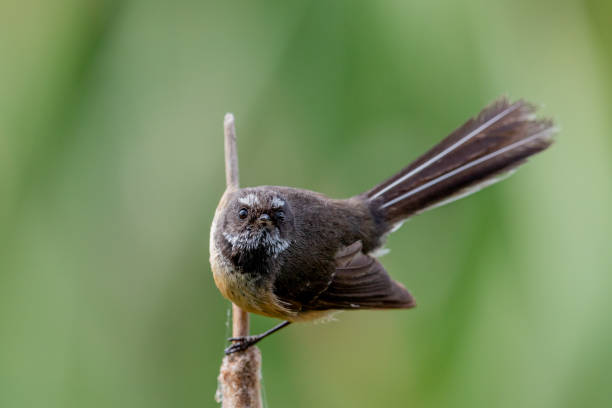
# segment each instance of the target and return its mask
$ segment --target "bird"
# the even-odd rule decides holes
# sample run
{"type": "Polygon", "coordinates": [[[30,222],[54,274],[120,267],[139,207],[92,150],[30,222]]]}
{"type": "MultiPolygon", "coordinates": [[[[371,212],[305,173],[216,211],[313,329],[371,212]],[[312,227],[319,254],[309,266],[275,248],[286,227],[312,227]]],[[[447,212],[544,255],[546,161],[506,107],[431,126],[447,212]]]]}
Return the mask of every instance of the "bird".
{"type": "Polygon", "coordinates": [[[512,103],[503,97],[496,100],[398,173],[366,191],[346,199],[334,199],[313,191],[281,186],[263,186],[227,189],[221,198],[212,222],[210,240],[210,260],[214,281],[222,295],[247,312],[284,320],[280,324],[261,334],[227,339],[233,343],[224,350],[226,354],[242,351],[291,323],[324,319],[337,310],[378,309],[410,309],[416,305],[414,298],[404,285],[391,278],[378,257],[388,235],[396,230],[410,217],[469,195],[510,175],[531,156],[548,148],[552,143],[556,128],[552,120],[535,116],[536,106],[521,99],[512,103]]]}

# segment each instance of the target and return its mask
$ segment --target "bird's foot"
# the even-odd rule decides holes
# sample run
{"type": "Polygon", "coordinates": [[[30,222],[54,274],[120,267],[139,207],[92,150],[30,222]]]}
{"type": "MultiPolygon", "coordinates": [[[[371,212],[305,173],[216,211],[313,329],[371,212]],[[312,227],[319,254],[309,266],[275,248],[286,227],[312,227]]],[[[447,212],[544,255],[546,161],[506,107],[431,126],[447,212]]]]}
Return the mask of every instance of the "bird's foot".
{"type": "Polygon", "coordinates": [[[257,335],[249,336],[232,337],[227,340],[235,343],[225,349],[225,354],[228,355],[236,352],[243,351],[247,349],[266,337],[277,331],[290,324],[290,321],[285,321],[270,329],[263,333],[257,335]]]}
{"type": "Polygon", "coordinates": [[[226,355],[245,350],[252,346],[264,337],[260,336],[250,336],[234,337],[228,338],[228,341],[235,342],[231,346],[227,347],[224,351],[226,355]]]}

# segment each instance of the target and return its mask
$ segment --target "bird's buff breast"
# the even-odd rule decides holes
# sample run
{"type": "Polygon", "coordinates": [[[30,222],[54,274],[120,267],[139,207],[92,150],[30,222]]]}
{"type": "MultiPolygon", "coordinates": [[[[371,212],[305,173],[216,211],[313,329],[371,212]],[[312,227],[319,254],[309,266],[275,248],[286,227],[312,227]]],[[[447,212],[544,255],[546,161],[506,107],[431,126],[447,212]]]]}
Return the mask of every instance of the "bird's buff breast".
{"type": "Polygon", "coordinates": [[[241,308],[249,312],[263,314],[270,316],[277,317],[274,308],[269,306],[271,302],[269,298],[268,291],[264,288],[252,282],[248,275],[235,270],[231,265],[227,265],[224,259],[219,262],[212,262],[213,277],[216,285],[224,297],[230,300],[241,308]]]}
{"type": "Polygon", "coordinates": [[[211,257],[211,262],[214,280],[222,295],[247,312],[285,320],[293,322],[306,321],[312,321],[325,322],[333,319],[333,315],[338,311],[326,310],[302,312],[293,311],[275,296],[271,288],[265,288],[257,285],[249,275],[236,271],[230,263],[224,259],[221,253],[216,256],[211,257]]]}

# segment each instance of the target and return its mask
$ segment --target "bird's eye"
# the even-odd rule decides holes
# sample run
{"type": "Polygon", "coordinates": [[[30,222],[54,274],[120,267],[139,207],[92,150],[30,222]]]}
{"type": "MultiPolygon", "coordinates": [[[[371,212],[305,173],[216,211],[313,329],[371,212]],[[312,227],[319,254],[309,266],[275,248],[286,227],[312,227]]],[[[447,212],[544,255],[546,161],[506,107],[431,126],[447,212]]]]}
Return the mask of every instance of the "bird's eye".
{"type": "Polygon", "coordinates": [[[241,219],[245,219],[247,217],[248,213],[248,212],[246,208],[241,208],[238,213],[239,218],[241,219]]]}
{"type": "Polygon", "coordinates": [[[276,211],[276,217],[280,219],[284,219],[285,215],[284,211],[280,210],[276,211]]]}

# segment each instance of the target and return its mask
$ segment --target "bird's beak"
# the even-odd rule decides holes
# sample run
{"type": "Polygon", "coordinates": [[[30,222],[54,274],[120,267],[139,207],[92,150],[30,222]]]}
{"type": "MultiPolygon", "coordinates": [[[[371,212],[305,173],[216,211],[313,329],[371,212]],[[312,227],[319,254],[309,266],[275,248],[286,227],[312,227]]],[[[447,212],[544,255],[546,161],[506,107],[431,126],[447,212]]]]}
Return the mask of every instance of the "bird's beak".
{"type": "Polygon", "coordinates": [[[257,221],[260,225],[267,226],[267,227],[271,226],[271,218],[268,214],[264,213],[260,215],[257,221]]]}

